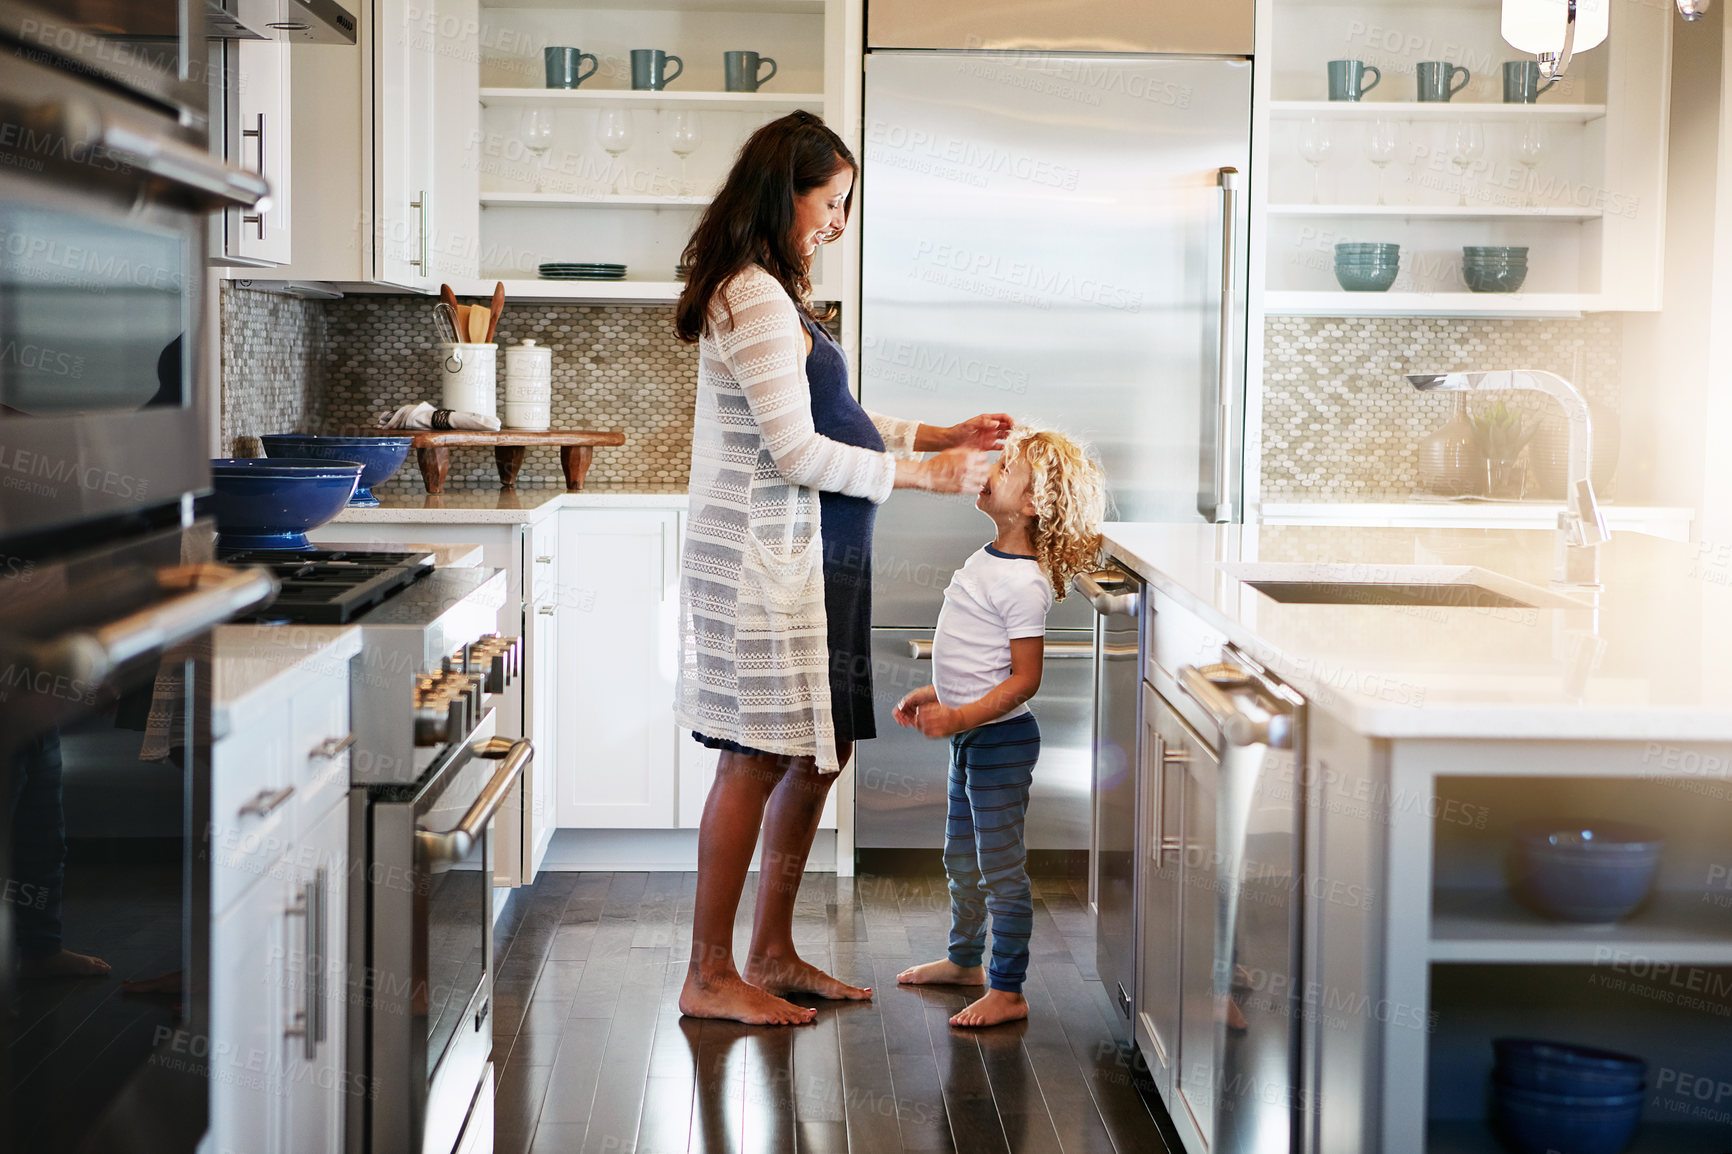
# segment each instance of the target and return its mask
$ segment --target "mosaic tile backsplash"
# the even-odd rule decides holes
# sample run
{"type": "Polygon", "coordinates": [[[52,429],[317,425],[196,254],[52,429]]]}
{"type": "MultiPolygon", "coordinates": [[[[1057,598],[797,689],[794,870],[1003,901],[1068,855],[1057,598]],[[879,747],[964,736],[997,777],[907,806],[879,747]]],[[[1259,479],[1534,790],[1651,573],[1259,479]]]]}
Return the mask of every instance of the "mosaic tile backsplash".
{"type": "Polygon", "coordinates": [[[220,300],[222,375],[221,451],[227,455],[256,455],[260,450],[244,441],[263,433],[308,430],[320,427],[319,403],[326,342],[326,316],[321,302],[240,288],[229,281],[222,282],[220,300]]]}
{"type": "MultiPolygon", "coordinates": [[[[508,302],[495,337],[501,348],[498,373],[503,384],[504,349],[527,338],[552,349],[552,427],[618,430],[628,439],[623,447],[596,449],[588,478],[590,482],[637,484],[686,483],[689,473],[697,368],[697,347],[684,345],[673,335],[671,307],[603,306],[508,302]]],[[[372,425],[378,415],[414,401],[440,402],[439,358],[430,298],[354,295],[326,304],[328,335],[321,409],[328,426],[372,425]]],[[[492,453],[482,450],[455,450],[446,491],[495,490],[500,486],[492,453]]],[[[529,449],[518,479],[519,486],[564,485],[556,449],[529,449]]],[[[387,488],[422,483],[412,463],[388,483],[387,488]]]]}
{"type": "Polygon", "coordinates": [[[1269,501],[1400,499],[1417,488],[1418,443],[1448,421],[1455,401],[1447,394],[1427,396],[1412,390],[1402,378],[1408,372],[1533,368],[1555,371],[1576,385],[1596,408],[1616,412],[1621,371],[1621,321],[1617,314],[1591,314],[1578,319],[1321,318],[1273,317],[1265,320],[1265,358],[1262,427],[1262,497],[1269,501]]]}

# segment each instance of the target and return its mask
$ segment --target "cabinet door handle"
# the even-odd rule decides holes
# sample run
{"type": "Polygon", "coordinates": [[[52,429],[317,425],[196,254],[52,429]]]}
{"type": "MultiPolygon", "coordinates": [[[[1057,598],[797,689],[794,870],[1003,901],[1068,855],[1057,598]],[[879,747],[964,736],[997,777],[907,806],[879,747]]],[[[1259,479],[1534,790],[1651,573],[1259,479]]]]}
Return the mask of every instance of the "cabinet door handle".
{"type": "Polygon", "coordinates": [[[428,264],[428,200],[426,190],[421,190],[416,200],[410,202],[410,207],[418,210],[420,234],[419,258],[408,262],[417,269],[424,275],[429,275],[428,264]]]}
{"type": "Polygon", "coordinates": [[[262,790],[252,799],[241,806],[238,812],[240,816],[266,816],[282,806],[295,793],[295,787],[290,785],[278,790],[262,790]]]}
{"type": "Polygon", "coordinates": [[[554,557],[550,555],[535,556],[535,562],[538,564],[548,564],[554,562],[554,557]]]}
{"type": "Polygon", "coordinates": [[[557,606],[553,604],[545,604],[537,607],[537,614],[553,616],[556,612],[557,606]]]}
{"type": "MultiPolygon", "coordinates": [[[[313,972],[318,964],[315,959],[318,952],[317,939],[319,924],[322,920],[322,902],[317,893],[315,882],[309,882],[302,890],[296,901],[285,909],[285,917],[302,917],[302,978],[301,982],[302,1004],[284,1031],[285,1036],[302,1038],[303,1057],[311,1062],[316,1056],[318,1037],[315,1017],[317,1013],[313,992],[315,981],[313,972]]],[[[288,969],[290,955],[285,951],[285,979],[293,986],[293,976],[288,969]]]]}
{"type": "MultiPolygon", "coordinates": [[[[326,910],[328,871],[322,867],[316,871],[314,881],[309,890],[309,897],[315,900],[308,918],[314,929],[313,939],[315,947],[309,966],[311,980],[308,1005],[314,1029],[313,1043],[323,1043],[327,1038],[327,1013],[325,984],[328,959],[328,928],[326,922],[326,910]]],[[[308,1057],[312,1057],[312,1045],[308,1046],[308,1057]]]]}
{"type": "MultiPolygon", "coordinates": [[[[268,179],[266,156],[267,141],[266,128],[266,114],[262,111],[258,115],[258,127],[254,130],[243,129],[240,135],[244,138],[255,138],[257,142],[259,162],[257,172],[260,177],[268,179]]],[[[262,209],[256,214],[242,216],[243,223],[256,224],[258,232],[257,240],[264,240],[266,231],[265,218],[267,210],[262,209]]]]}
{"type": "Polygon", "coordinates": [[[335,758],[355,744],[357,739],[356,734],[352,732],[342,737],[335,737],[327,738],[312,749],[309,754],[309,761],[329,761],[335,758]]]}

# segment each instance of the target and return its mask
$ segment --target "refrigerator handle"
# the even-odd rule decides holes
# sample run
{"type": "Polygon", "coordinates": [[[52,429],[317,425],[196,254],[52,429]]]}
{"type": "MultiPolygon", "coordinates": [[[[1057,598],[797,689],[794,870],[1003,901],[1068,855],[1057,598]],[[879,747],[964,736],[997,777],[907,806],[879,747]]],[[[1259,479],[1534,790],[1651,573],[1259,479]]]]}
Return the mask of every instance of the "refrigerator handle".
{"type": "Polygon", "coordinates": [[[1239,173],[1236,168],[1224,167],[1217,172],[1222,212],[1222,239],[1217,368],[1215,395],[1215,420],[1214,473],[1211,490],[1199,503],[1199,513],[1216,524],[1234,521],[1232,488],[1234,449],[1233,422],[1236,391],[1234,384],[1234,336],[1237,200],[1239,173]]]}

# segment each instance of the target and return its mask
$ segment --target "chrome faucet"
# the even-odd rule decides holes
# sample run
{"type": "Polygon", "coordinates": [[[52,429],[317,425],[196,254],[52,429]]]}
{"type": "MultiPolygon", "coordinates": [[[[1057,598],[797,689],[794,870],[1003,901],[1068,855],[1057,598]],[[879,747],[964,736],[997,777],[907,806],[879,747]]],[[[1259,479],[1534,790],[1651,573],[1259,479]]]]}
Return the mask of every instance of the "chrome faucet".
{"type": "Polygon", "coordinates": [[[1408,382],[1419,391],[1482,391],[1523,389],[1539,391],[1559,401],[1568,423],[1567,479],[1565,508],[1559,515],[1555,551],[1553,585],[1565,589],[1596,589],[1600,586],[1598,546],[1610,538],[1591,484],[1590,471],[1592,424],[1586,401],[1570,383],[1556,374],[1540,370],[1506,370],[1498,371],[1407,375],[1408,382]]]}

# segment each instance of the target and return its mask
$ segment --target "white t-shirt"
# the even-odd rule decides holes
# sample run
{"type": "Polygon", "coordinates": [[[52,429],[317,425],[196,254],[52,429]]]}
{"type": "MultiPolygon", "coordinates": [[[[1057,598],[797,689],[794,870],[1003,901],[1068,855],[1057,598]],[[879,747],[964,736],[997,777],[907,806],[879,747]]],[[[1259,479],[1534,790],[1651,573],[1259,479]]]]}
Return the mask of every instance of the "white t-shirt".
{"type": "MultiPolygon", "coordinates": [[[[1055,600],[1051,584],[1033,556],[1002,553],[989,544],[976,551],[954,575],[944,593],[944,603],[938,618],[933,649],[933,679],[940,703],[955,708],[978,700],[1011,675],[1010,640],[1044,636],[1046,614],[1055,600]]],[[[1029,712],[1026,703],[993,719],[1000,720],[1029,712]]]]}

